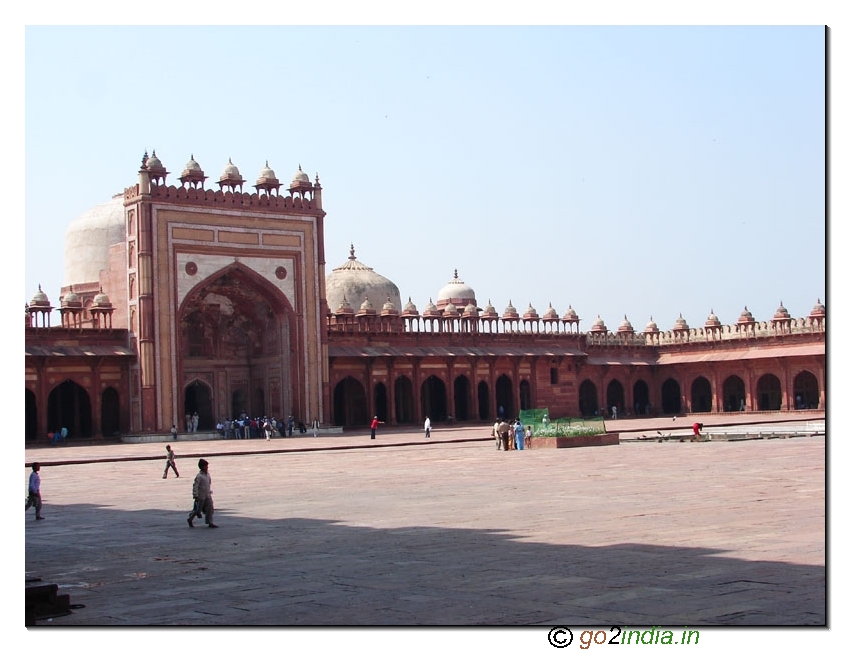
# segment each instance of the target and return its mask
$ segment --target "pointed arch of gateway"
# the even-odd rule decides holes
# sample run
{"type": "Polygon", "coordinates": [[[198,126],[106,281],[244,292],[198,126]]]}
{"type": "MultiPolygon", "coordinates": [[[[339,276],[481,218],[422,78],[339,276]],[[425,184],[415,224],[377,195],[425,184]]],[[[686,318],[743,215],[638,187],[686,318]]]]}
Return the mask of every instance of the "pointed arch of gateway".
{"type": "Polygon", "coordinates": [[[466,421],[471,418],[472,408],[471,409],[472,399],[472,386],[467,376],[461,374],[455,378],[453,387],[454,397],[454,410],[453,415],[456,421],[466,421]]]}
{"type": "Polygon", "coordinates": [[[427,415],[433,422],[445,421],[448,415],[447,406],[447,394],[445,382],[435,375],[431,375],[422,383],[420,392],[423,415],[427,415]]]}
{"type": "Polygon", "coordinates": [[[513,383],[511,379],[505,374],[501,374],[496,380],[496,397],[498,416],[509,419],[517,416],[518,414],[515,410],[514,400],[513,383]]]}
{"type": "Polygon", "coordinates": [[[405,376],[401,376],[395,379],[394,388],[395,416],[397,423],[412,423],[416,421],[415,404],[413,388],[413,384],[409,377],[405,376]]]}
{"type": "Polygon", "coordinates": [[[589,417],[597,415],[599,410],[597,387],[591,379],[586,379],[579,385],[579,412],[584,417],[589,417]]]}
{"type": "Polygon", "coordinates": [[[663,414],[677,414],[682,411],[680,383],[673,378],[669,378],[663,382],[661,389],[661,405],[663,414]]]}
{"type": "Polygon", "coordinates": [[[241,263],[235,262],[216,272],[192,289],[184,298],[177,312],[176,336],[178,385],[184,386],[183,403],[176,404],[175,420],[183,421],[190,398],[198,400],[199,428],[214,427],[216,421],[236,415],[233,408],[248,409],[250,415],[259,417],[264,415],[280,417],[292,412],[298,420],[305,418],[306,388],[302,368],[304,345],[299,332],[295,311],[286,296],[273,284],[241,263]],[[192,396],[187,392],[190,385],[197,381],[209,387],[209,404],[200,393],[192,396]],[[218,395],[227,396],[225,400],[215,400],[218,395]],[[209,406],[206,416],[200,412],[209,406]]]}
{"type": "Polygon", "coordinates": [[[612,407],[617,407],[617,409],[620,414],[624,414],[625,404],[625,392],[622,384],[618,379],[614,379],[608,383],[606,394],[606,404],[609,414],[613,412],[612,407]]]}
{"type": "Polygon", "coordinates": [[[347,376],[334,386],[333,393],[333,421],[335,426],[366,425],[369,421],[369,415],[365,388],[361,382],[351,376],[347,376]]]}
{"type": "Polygon", "coordinates": [[[782,388],[781,383],[778,377],[770,372],[761,376],[757,382],[757,400],[758,410],[762,411],[769,410],[780,410],[782,399],[782,388]]]}
{"type": "Polygon", "coordinates": [[[819,403],[820,393],[817,378],[811,372],[804,370],[799,373],[795,376],[793,384],[794,392],[794,408],[799,409],[819,408],[819,403]]]}
{"type": "Polygon", "coordinates": [[[743,379],[736,375],[731,375],[723,381],[723,410],[727,412],[745,410],[745,385],[743,379]]]}
{"type": "Polygon", "coordinates": [[[63,428],[68,429],[68,438],[87,438],[92,436],[92,418],[91,399],[86,389],[70,379],[66,379],[57,385],[50,393],[48,397],[48,414],[47,421],[48,431],[53,432],[59,431],[63,428]]]}
{"type": "Polygon", "coordinates": [[[702,412],[706,413],[712,411],[712,392],[711,385],[708,379],[703,376],[699,376],[693,382],[691,386],[691,412],[702,412]]]}

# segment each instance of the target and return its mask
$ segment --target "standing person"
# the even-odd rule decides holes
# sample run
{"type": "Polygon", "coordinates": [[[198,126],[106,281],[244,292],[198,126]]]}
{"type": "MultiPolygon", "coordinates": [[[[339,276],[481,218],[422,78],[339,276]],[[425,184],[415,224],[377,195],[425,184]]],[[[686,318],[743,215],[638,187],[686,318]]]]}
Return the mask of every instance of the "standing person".
{"type": "Polygon", "coordinates": [[[501,436],[499,432],[499,428],[501,423],[501,419],[497,419],[493,427],[493,436],[496,441],[496,449],[499,450],[501,449],[501,436]]]}
{"type": "Polygon", "coordinates": [[[533,430],[531,425],[526,425],[526,432],[525,437],[524,444],[526,448],[531,448],[533,430]]]}
{"type": "Polygon", "coordinates": [[[617,419],[617,406],[615,405],[611,407],[612,419],[615,420],[617,419]]]}
{"type": "Polygon", "coordinates": [[[272,432],[272,426],[268,419],[265,419],[263,426],[263,432],[264,430],[266,440],[271,440],[272,432]]]}
{"type": "Polygon", "coordinates": [[[174,460],[175,454],[170,445],[166,445],[167,455],[166,465],[164,471],[162,478],[166,480],[169,468],[173,469],[176,478],[179,478],[179,474],[174,460]]]}
{"type": "Polygon", "coordinates": [[[370,425],[371,435],[371,439],[375,439],[378,426],[378,424],[383,422],[379,420],[377,415],[374,415],[370,425]]]}
{"type": "Polygon", "coordinates": [[[425,436],[426,438],[430,438],[431,428],[431,423],[430,418],[426,415],[424,426],[425,436]]]}
{"type": "Polygon", "coordinates": [[[501,442],[501,446],[503,450],[507,451],[511,448],[509,446],[510,430],[511,426],[508,422],[504,420],[500,420],[499,429],[498,429],[501,442]]]}
{"type": "Polygon", "coordinates": [[[35,510],[35,520],[41,520],[46,519],[41,516],[42,502],[40,491],[40,475],[39,477],[40,465],[38,462],[33,462],[31,466],[32,471],[29,478],[28,487],[28,497],[25,508],[25,512],[29,507],[34,506],[35,510]]]}
{"type": "Polygon", "coordinates": [[[191,414],[187,412],[185,416],[186,431],[187,433],[191,433],[192,429],[192,418],[191,414]]]}
{"type": "Polygon", "coordinates": [[[193,432],[198,432],[199,416],[197,412],[196,412],[195,412],[192,417],[192,426],[193,432]]]}
{"type": "Polygon", "coordinates": [[[287,434],[290,438],[293,435],[294,431],[294,415],[290,414],[287,421],[287,434]]]}
{"type": "Polygon", "coordinates": [[[177,431],[176,422],[171,428],[170,432],[172,435],[173,440],[177,440],[177,431]]]}
{"type": "Polygon", "coordinates": [[[523,450],[524,448],[525,431],[523,426],[519,419],[517,420],[514,428],[515,448],[518,450],[523,450]]]}
{"type": "Polygon", "coordinates": [[[219,527],[213,523],[214,509],[211,486],[211,477],[208,472],[208,468],[209,462],[201,458],[198,462],[199,471],[193,483],[192,493],[193,497],[196,502],[196,507],[189,515],[187,520],[189,527],[194,527],[193,520],[195,516],[199,517],[203,514],[205,517],[205,523],[211,528],[219,527]]]}

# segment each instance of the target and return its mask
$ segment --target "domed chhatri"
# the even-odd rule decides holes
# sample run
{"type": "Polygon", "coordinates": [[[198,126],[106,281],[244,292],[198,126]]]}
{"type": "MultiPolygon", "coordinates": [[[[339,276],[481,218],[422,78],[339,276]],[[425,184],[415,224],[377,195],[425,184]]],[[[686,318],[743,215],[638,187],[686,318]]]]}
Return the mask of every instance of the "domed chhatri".
{"type": "Polygon", "coordinates": [[[743,310],[737,321],[740,324],[750,324],[755,323],[755,320],[751,312],[750,312],[745,305],[743,310]]]}
{"type": "Polygon", "coordinates": [[[602,333],[607,332],[607,328],[605,324],[600,315],[598,315],[596,320],[591,328],[591,332],[596,333],[602,333]]]}
{"type": "Polygon", "coordinates": [[[457,269],[455,269],[453,278],[439,291],[436,306],[443,311],[448,304],[452,304],[460,309],[464,308],[468,303],[477,306],[474,290],[459,279],[457,269]]]}
{"type": "Polygon", "coordinates": [[[711,308],[710,314],[705,322],[705,328],[717,328],[721,327],[721,323],[719,319],[711,308]]]}
{"type": "Polygon", "coordinates": [[[654,320],[652,316],[650,316],[650,319],[644,329],[644,333],[652,334],[656,334],[660,332],[658,326],[654,320]]]}
{"type": "Polygon", "coordinates": [[[326,297],[328,305],[339,305],[343,297],[347,297],[351,304],[360,306],[368,296],[383,296],[394,305],[402,304],[398,287],[390,280],[374,271],[372,267],[365,265],[356,258],[354,245],[351,244],[349,257],[346,262],[336,268],[326,276],[326,297]]]}
{"type": "Polygon", "coordinates": [[[235,192],[237,187],[241,193],[244,181],[236,165],[232,163],[232,158],[228,158],[228,162],[225,166],[218,182],[219,185],[222,190],[226,188],[235,192]]]}
{"type": "Polygon", "coordinates": [[[44,293],[40,284],[39,283],[37,292],[35,293],[30,301],[29,305],[35,307],[51,307],[50,302],[48,296],[44,293]]]}
{"type": "Polygon", "coordinates": [[[673,327],[673,331],[684,331],[690,329],[686,321],[683,317],[681,313],[680,313],[673,327]]]}
{"type": "Polygon", "coordinates": [[[503,320],[519,320],[519,315],[517,309],[513,306],[511,301],[509,300],[508,306],[506,307],[502,317],[503,320]]]}
{"type": "Polygon", "coordinates": [[[620,324],[618,328],[618,332],[624,334],[633,333],[634,329],[632,325],[628,319],[626,315],[624,315],[624,319],[620,324]]]}
{"type": "Polygon", "coordinates": [[[270,168],[267,160],[264,168],[260,171],[258,179],[254,186],[261,195],[264,191],[266,194],[279,193],[279,189],[281,185],[280,181],[277,178],[274,171],[270,168]]]}
{"type": "Polygon", "coordinates": [[[207,177],[204,173],[201,167],[194,159],[193,155],[190,155],[190,159],[186,164],[179,178],[182,186],[188,185],[194,188],[198,187],[202,188],[207,177]]]}

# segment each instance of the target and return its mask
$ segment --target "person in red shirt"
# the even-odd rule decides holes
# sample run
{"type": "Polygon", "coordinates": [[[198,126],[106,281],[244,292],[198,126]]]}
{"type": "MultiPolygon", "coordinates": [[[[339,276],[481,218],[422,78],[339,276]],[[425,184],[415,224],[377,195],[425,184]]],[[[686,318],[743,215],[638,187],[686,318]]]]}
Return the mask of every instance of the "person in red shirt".
{"type": "Polygon", "coordinates": [[[699,437],[702,429],[702,424],[697,422],[694,422],[692,426],[694,434],[694,436],[699,437]]]}
{"type": "Polygon", "coordinates": [[[370,425],[371,435],[371,439],[375,439],[376,435],[377,428],[379,423],[384,423],[378,419],[377,415],[375,415],[372,420],[370,425]]]}

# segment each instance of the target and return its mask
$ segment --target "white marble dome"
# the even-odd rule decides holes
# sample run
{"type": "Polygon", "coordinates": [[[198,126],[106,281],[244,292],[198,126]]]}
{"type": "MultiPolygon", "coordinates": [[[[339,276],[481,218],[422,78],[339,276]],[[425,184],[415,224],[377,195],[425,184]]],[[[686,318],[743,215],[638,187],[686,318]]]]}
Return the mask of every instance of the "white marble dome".
{"type": "Polygon", "coordinates": [[[436,306],[441,309],[450,304],[463,308],[470,303],[477,306],[474,290],[459,279],[457,270],[455,269],[453,279],[439,291],[436,306]]]}
{"type": "Polygon", "coordinates": [[[100,271],[109,269],[109,250],[111,245],[125,242],[123,195],[118,193],[109,201],[91,208],[72,222],[66,230],[64,259],[65,263],[64,286],[76,285],[91,282],[100,282],[100,271]]]}
{"type": "Polygon", "coordinates": [[[360,306],[367,298],[374,304],[382,304],[389,301],[396,305],[402,304],[398,287],[392,281],[377,273],[371,268],[357,260],[352,244],[350,251],[350,256],[346,262],[332,271],[326,278],[326,296],[328,305],[332,310],[342,303],[344,296],[351,305],[360,306]]]}

